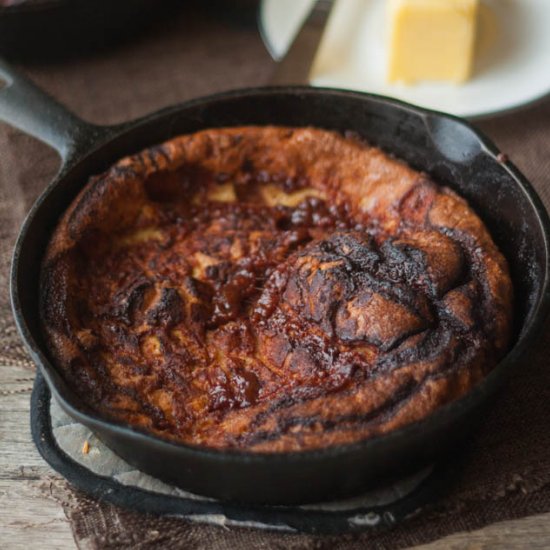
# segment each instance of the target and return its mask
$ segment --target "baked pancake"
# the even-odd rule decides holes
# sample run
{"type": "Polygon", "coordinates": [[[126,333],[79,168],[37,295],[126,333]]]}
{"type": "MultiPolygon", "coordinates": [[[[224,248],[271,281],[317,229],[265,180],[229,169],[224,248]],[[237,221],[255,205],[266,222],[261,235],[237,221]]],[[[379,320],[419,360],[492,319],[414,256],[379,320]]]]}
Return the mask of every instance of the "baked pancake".
{"type": "Polygon", "coordinates": [[[41,272],[41,321],[52,360],[86,406],[97,414],[174,441],[214,448],[267,452],[297,451],[350,443],[390,431],[423,418],[442,405],[463,395],[486,375],[506,353],[511,337],[512,287],[506,263],[487,230],[465,200],[400,161],[356,138],[314,128],[241,127],[206,130],[177,138],[121,160],[105,173],[91,178],[63,216],[49,244],[41,272]]]}

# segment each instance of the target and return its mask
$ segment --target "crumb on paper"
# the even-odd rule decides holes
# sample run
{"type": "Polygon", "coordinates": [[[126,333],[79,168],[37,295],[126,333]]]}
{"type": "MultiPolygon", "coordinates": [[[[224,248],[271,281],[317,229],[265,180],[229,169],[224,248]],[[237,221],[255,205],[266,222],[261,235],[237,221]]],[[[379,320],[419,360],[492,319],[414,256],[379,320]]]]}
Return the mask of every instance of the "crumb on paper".
{"type": "Polygon", "coordinates": [[[84,454],[88,454],[90,449],[90,446],[88,440],[86,440],[83,445],[82,449],[82,453],[84,454]]]}
{"type": "Polygon", "coordinates": [[[497,155],[497,161],[500,163],[504,163],[508,162],[508,155],[502,152],[497,155]]]}

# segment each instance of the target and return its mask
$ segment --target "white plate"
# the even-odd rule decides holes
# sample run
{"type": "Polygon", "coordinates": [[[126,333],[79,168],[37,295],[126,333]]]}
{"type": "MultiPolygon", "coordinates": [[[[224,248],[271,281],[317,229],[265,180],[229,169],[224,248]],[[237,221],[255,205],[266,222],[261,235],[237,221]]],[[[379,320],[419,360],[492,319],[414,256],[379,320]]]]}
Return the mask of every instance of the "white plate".
{"type": "MultiPolygon", "coordinates": [[[[388,83],[385,78],[387,53],[386,46],[385,0],[337,0],[329,21],[311,72],[312,85],[360,90],[392,97],[429,108],[471,118],[489,115],[517,108],[541,98],[550,93],[550,0],[484,0],[480,14],[480,30],[473,76],[468,82],[460,85],[441,83],[422,83],[412,86],[388,83]]],[[[259,17],[262,35],[270,52],[277,60],[283,56],[314,0],[262,0],[259,17]]]]}

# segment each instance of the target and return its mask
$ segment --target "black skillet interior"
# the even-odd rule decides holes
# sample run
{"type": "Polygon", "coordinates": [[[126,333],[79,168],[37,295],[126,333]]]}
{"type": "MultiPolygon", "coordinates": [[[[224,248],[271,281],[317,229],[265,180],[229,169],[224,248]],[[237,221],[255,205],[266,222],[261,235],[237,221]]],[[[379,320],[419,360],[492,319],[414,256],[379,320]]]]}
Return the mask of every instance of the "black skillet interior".
{"type": "MultiPolygon", "coordinates": [[[[148,473],[192,491],[223,499],[271,504],[316,501],[348,495],[431,462],[463,440],[511,366],[524,359],[548,308],[548,218],[540,201],[526,180],[468,125],[460,120],[383,98],[352,92],[307,88],[262,89],[238,91],[189,102],[117,128],[100,128],[86,125],[48,100],[49,109],[44,110],[38,125],[32,121],[32,113],[24,112],[22,123],[10,114],[9,121],[56,146],[68,160],[68,166],[36,203],[23,228],[15,251],[12,273],[12,303],[19,330],[54,394],[68,413],[91,428],[108,445],[131,464],[148,473]],[[309,452],[265,455],[215,451],[170,443],[97,417],[84,409],[48,359],[38,323],[38,275],[45,246],[58,218],[90,176],[103,170],[120,157],[180,134],[205,128],[248,124],[309,125],[341,131],[353,131],[453,188],[466,197],[488,225],[496,241],[510,262],[516,293],[516,346],[487,379],[461,400],[444,407],[425,420],[385,436],[350,445],[309,452]],[[51,123],[49,133],[43,129],[51,123]]],[[[2,110],[0,89],[0,119],[2,110]]]]}

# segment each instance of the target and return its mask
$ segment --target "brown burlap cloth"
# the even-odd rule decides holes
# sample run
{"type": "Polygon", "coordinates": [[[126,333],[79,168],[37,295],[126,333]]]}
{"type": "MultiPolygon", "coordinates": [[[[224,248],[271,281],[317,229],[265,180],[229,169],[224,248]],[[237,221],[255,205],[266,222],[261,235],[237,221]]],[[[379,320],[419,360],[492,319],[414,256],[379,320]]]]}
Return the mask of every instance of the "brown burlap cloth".
{"type": "MultiPolygon", "coordinates": [[[[550,369],[548,362],[550,347],[550,326],[548,322],[537,350],[516,374],[485,419],[481,429],[448,466],[454,480],[448,494],[416,517],[398,526],[390,532],[372,532],[334,537],[284,534],[245,529],[227,529],[190,523],[181,519],[143,515],[92,500],[73,490],[62,500],[71,523],[76,541],[80,548],[155,548],[159,547],[212,549],[233,548],[325,548],[402,547],[433,540],[456,531],[469,530],[499,521],[550,511],[550,369]]],[[[183,100],[217,91],[267,82],[273,67],[255,29],[241,27],[211,15],[185,13],[132,43],[79,61],[49,66],[23,68],[35,81],[84,118],[97,123],[119,122],[183,100]]],[[[57,156],[45,146],[2,124],[0,128],[0,335],[0,364],[19,364],[33,369],[16,333],[8,303],[8,266],[16,234],[24,215],[37,195],[56,170],[57,156]]],[[[550,100],[517,113],[498,117],[478,124],[522,170],[550,206],[550,100]]]]}

